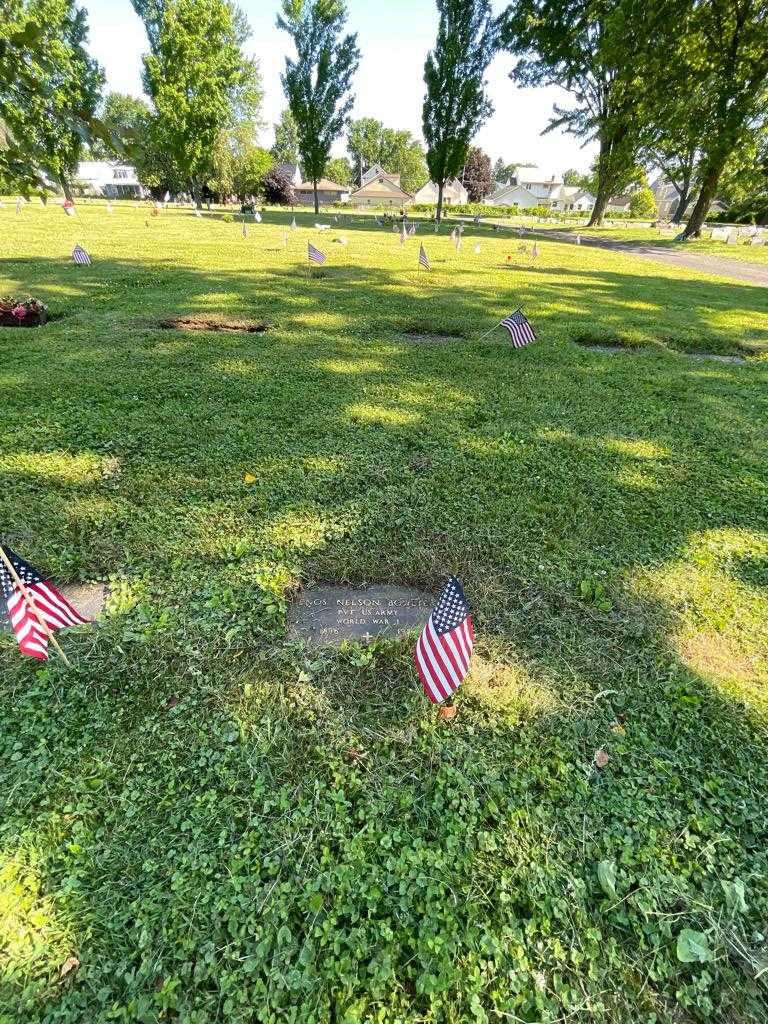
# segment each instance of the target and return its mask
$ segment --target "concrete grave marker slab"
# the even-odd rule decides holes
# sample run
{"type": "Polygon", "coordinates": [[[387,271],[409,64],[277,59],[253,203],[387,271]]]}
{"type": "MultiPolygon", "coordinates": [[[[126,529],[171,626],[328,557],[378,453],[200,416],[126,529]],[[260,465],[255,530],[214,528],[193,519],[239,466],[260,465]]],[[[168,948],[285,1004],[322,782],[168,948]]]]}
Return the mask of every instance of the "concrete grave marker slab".
{"type": "Polygon", "coordinates": [[[339,645],[348,640],[367,642],[379,636],[393,637],[412,630],[420,630],[426,622],[436,600],[432,595],[410,588],[383,585],[363,588],[352,588],[337,586],[321,586],[308,588],[301,593],[288,612],[289,634],[293,637],[314,643],[339,645]]]}
{"type": "MultiPolygon", "coordinates": [[[[75,608],[84,617],[90,619],[98,619],[103,611],[108,594],[106,585],[102,583],[81,583],[77,584],[66,584],[56,587],[60,592],[75,608]]],[[[10,632],[10,624],[7,614],[6,606],[4,601],[0,601],[0,631],[10,632]]]]}

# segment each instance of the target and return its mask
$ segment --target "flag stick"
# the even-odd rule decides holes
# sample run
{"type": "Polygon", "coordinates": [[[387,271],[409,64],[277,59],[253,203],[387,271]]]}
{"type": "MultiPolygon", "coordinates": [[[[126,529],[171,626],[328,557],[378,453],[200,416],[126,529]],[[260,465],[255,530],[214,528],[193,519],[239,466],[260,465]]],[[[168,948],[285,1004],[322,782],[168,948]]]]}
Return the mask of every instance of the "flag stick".
{"type": "Polygon", "coordinates": [[[2,545],[0,545],[0,557],[14,580],[18,586],[24,599],[32,610],[39,623],[42,627],[48,638],[57,651],[62,660],[67,667],[71,667],[70,663],[55,637],[52,631],[45,620],[41,615],[36,605],[32,595],[18,575],[10,559],[8,558],[2,545]]]}

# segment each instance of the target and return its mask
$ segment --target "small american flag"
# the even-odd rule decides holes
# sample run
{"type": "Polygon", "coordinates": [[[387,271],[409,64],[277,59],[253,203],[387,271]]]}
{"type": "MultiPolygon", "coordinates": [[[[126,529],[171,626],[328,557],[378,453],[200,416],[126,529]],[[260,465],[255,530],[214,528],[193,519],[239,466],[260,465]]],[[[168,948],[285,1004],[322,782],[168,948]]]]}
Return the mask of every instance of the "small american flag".
{"type": "Polygon", "coordinates": [[[400,234],[400,243],[401,245],[405,243],[409,237],[408,232],[404,224],[403,225],[400,234]]]}
{"type": "Polygon", "coordinates": [[[410,228],[409,233],[411,237],[415,236],[417,228],[417,226],[415,222],[413,222],[410,228]]]}
{"type": "Polygon", "coordinates": [[[257,224],[262,222],[262,217],[261,215],[257,210],[254,214],[254,220],[257,224]]]}
{"type": "Polygon", "coordinates": [[[78,244],[76,244],[72,253],[72,258],[75,264],[80,265],[91,265],[91,259],[87,251],[78,244]]]}
{"type": "Polygon", "coordinates": [[[579,245],[581,244],[581,238],[580,234],[577,234],[576,237],[576,244],[579,245]]]}
{"type": "Polygon", "coordinates": [[[21,589],[4,563],[0,562],[0,584],[6,603],[11,625],[22,653],[40,660],[48,660],[48,637],[39,620],[38,614],[52,631],[69,626],[81,625],[90,621],[79,614],[54,586],[44,581],[37,570],[17,556],[8,547],[3,547],[3,551],[32,598],[37,614],[28,603],[21,589]]]}
{"type": "Polygon", "coordinates": [[[421,244],[419,254],[419,263],[423,268],[427,270],[431,270],[431,265],[423,245],[421,244]]]}
{"type": "Polygon", "coordinates": [[[297,226],[296,222],[295,217],[292,219],[291,226],[291,230],[296,230],[297,226]]]}
{"type": "Polygon", "coordinates": [[[520,308],[510,315],[503,319],[500,323],[510,334],[513,347],[517,348],[521,348],[536,340],[536,334],[532,326],[520,308]]]}
{"type": "Polygon", "coordinates": [[[539,254],[538,246],[536,242],[535,241],[531,251],[531,255],[533,259],[537,259],[539,254]]]}
{"type": "Polygon", "coordinates": [[[248,227],[244,220],[242,226],[242,234],[244,238],[248,238],[248,227]]]}
{"type": "Polygon", "coordinates": [[[326,262],[326,255],[310,243],[308,243],[308,257],[311,262],[322,264],[326,262]]]}
{"type": "Polygon", "coordinates": [[[456,577],[450,577],[418,640],[413,653],[414,662],[426,695],[434,703],[442,704],[456,692],[468,673],[473,647],[473,631],[470,610],[461,584],[456,577]]]}

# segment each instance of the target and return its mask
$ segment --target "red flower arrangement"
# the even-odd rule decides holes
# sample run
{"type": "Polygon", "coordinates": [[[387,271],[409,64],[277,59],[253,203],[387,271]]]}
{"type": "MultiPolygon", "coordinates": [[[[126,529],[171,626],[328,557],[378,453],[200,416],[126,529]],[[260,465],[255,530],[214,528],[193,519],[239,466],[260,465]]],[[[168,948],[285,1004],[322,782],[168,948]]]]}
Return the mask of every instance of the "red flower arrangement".
{"type": "Polygon", "coordinates": [[[32,298],[21,300],[9,297],[1,297],[0,302],[0,326],[20,326],[29,327],[38,326],[46,323],[48,319],[48,310],[46,305],[40,301],[32,298]]]}

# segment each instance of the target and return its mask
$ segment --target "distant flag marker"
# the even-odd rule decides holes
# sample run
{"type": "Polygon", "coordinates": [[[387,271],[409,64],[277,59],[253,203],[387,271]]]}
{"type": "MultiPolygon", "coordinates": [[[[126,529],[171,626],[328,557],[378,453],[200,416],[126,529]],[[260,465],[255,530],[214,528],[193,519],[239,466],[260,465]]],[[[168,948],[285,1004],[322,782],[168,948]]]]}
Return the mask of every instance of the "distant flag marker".
{"type": "Polygon", "coordinates": [[[76,265],[86,265],[90,266],[92,262],[90,256],[87,251],[78,244],[76,244],[72,253],[72,259],[76,265]]]}
{"type": "Polygon", "coordinates": [[[400,233],[400,244],[403,245],[407,240],[409,236],[404,224],[400,233]]]}
{"type": "Polygon", "coordinates": [[[451,577],[442,592],[416,644],[413,654],[413,660],[426,695],[433,703],[442,704],[453,696],[468,674],[474,641],[470,607],[467,603],[461,583],[456,577],[451,577]]]}
{"type": "Polygon", "coordinates": [[[581,244],[581,236],[582,235],[578,234],[576,236],[576,244],[579,245],[581,244]]]}
{"type": "Polygon", "coordinates": [[[196,209],[194,212],[196,217],[198,218],[202,218],[202,211],[196,209]]]}
{"type": "Polygon", "coordinates": [[[111,203],[107,203],[106,206],[106,212],[108,215],[112,215],[114,211],[113,212],[113,207],[111,203]]]}
{"type": "Polygon", "coordinates": [[[16,206],[16,215],[20,215],[22,212],[24,201],[21,197],[17,199],[16,206]]]}
{"type": "Polygon", "coordinates": [[[262,222],[262,217],[261,215],[257,210],[254,214],[254,220],[257,224],[262,222]]]}
{"type": "Polygon", "coordinates": [[[296,230],[297,226],[296,222],[295,217],[294,217],[291,223],[291,230],[296,230]]]}
{"type": "Polygon", "coordinates": [[[531,252],[531,255],[534,260],[538,258],[539,253],[538,246],[536,242],[534,242],[531,252]]]}
{"type": "Polygon", "coordinates": [[[481,252],[481,246],[479,243],[474,246],[474,254],[479,255],[481,252]]]}
{"type": "Polygon", "coordinates": [[[308,257],[310,261],[318,264],[322,264],[326,262],[326,255],[310,243],[308,243],[308,257]]]}
{"type": "Polygon", "coordinates": [[[421,244],[419,254],[419,262],[420,266],[429,271],[431,271],[431,265],[426,252],[423,245],[421,244]]]}

